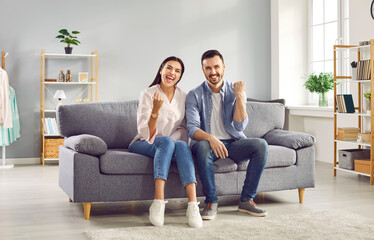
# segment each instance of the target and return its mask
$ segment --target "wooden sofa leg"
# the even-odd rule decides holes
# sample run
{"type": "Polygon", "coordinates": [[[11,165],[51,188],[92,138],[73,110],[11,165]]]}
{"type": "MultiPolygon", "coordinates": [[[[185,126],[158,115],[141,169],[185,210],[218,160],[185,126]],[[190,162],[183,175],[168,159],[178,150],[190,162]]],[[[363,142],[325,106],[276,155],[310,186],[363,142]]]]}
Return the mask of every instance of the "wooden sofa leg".
{"type": "Polygon", "coordinates": [[[69,198],[69,202],[72,202],[72,199],[69,198]]]}
{"type": "Polygon", "coordinates": [[[303,203],[304,199],[304,194],[305,190],[303,187],[302,189],[298,189],[299,197],[299,202],[302,203],[303,203]]]}
{"type": "Polygon", "coordinates": [[[84,209],[84,216],[86,220],[89,220],[90,216],[91,204],[91,202],[85,202],[83,203],[84,209]]]}

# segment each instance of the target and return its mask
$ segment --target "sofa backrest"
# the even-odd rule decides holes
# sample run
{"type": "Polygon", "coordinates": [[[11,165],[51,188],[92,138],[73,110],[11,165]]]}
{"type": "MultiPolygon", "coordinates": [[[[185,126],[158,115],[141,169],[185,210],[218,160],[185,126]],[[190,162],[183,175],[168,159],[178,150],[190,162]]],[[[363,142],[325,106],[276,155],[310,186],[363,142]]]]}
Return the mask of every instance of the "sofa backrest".
{"type": "Polygon", "coordinates": [[[109,148],[127,148],[137,133],[137,113],[138,101],[130,101],[126,102],[114,102],[92,103],[65,105],[61,105],[57,111],[57,120],[61,136],[68,137],[75,135],[90,134],[99,137],[104,140],[109,148]]]}
{"type": "MultiPolygon", "coordinates": [[[[65,137],[83,134],[90,134],[99,137],[104,140],[109,148],[127,148],[130,143],[137,133],[137,113],[138,101],[130,101],[126,102],[114,102],[92,103],[65,105],[61,105],[57,111],[57,121],[59,128],[60,134],[65,137]]],[[[277,103],[247,102],[246,105],[249,121],[244,133],[247,137],[261,137],[271,130],[276,129],[282,129],[284,124],[285,108],[283,104],[277,103]]]]}
{"type": "Polygon", "coordinates": [[[248,124],[245,130],[243,131],[246,137],[255,138],[261,137],[265,135],[269,131],[275,129],[282,129],[284,125],[285,115],[285,106],[282,104],[273,102],[269,103],[261,102],[255,102],[247,101],[246,106],[248,117],[248,124]]]}

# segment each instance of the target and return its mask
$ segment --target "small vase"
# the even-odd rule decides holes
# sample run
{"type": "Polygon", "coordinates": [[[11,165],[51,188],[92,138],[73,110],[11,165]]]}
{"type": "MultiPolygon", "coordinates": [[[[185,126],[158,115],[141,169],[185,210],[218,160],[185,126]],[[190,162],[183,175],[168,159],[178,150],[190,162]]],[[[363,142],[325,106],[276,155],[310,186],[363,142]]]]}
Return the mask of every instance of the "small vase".
{"type": "Polygon", "coordinates": [[[57,81],[61,82],[65,82],[65,73],[64,75],[63,70],[60,70],[59,76],[59,80],[57,81]]]}
{"type": "Polygon", "coordinates": [[[370,99],[366,98],[366,113],[369,114],[371,113],[371,99],[369,98],[370,99]]]}
{"type": "Polygon", "coordinates": [[[72,76],[70,71],[68,68],[66,75],[66,82],[71,82],[72,80],[72,76]]]}
{"type": "Polygon", "coordinates": [[[65,54],[71,54],[72,53],[72,49],[74,48],[71,47],[65,47],[65,54]]]}
{"type": "Polygon", "coordinates": [[[328,106],[328,102],[326,94],[326,92],[322,93],[319,93],[319,106],[322,107],[328,106]]]}

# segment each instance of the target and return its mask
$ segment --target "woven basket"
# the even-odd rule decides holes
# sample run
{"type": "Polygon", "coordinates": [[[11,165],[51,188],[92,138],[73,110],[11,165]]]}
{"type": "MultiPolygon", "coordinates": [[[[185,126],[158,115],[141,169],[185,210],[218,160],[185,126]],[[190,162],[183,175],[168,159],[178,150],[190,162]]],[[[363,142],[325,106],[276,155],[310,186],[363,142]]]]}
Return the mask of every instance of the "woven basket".
{"type": "Polygon", "coordinates": [[[64,139],[65,138],[46,138],[44,144],[44,158],[59,158],[59,146],[62,145],[63,145],[64,139]]]}

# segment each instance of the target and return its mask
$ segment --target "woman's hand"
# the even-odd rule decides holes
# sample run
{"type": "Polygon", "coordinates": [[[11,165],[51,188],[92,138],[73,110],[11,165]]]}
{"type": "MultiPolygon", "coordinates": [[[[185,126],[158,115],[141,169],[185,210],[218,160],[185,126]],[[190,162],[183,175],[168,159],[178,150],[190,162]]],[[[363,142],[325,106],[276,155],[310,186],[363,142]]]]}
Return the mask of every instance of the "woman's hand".
{"type": "Polygon", "coordinates": [[[163,104],[163,100],[161,94],[157,92],[155,92],[153,96],[153,106],[152,113],[157,114],[159,113],[159,111],[161,108],[163,104]]]}

